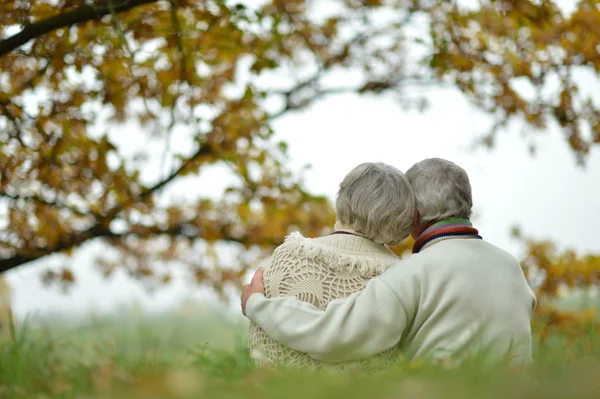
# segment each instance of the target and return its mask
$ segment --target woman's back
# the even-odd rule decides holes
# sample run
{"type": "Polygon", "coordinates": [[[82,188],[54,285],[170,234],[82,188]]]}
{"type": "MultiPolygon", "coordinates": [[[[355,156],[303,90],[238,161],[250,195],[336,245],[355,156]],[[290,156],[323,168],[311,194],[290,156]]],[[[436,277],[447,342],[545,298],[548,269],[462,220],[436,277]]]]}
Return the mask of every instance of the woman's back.
{"type": "MultiPolygon", "coordinates": [[[[348,232],[340,231],[335,234],[314,239],[305,238],[298,233],[291,234],[282,245],[275,250],[271,264],[265,271],[264,280],[267,297],[294,296],[315,306],[320,309],[324,309],[330,301],[347,297],[362,289],[370,279],[380,274],[399,259],[385,246],[348,232]]],[[[249,348],[252,358],[260,365],[275,365],[316,370],[341,371],[360,369],[380,369],[395,363],[398,352],[397,348],[388,350],[372,358],[357,362],[338,364],[326,364],[318,361],[303,353],[295,351],[282,345],[268,337],[261,328],[251,323],[249,333],[249,348]]]]}

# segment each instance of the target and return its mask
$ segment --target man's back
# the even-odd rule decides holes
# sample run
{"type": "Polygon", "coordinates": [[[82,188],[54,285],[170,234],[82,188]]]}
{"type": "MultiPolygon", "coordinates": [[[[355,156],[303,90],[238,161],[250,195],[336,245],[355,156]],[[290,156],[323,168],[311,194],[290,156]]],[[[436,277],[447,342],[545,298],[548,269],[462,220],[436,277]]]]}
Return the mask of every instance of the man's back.
{"type": "Polygon", "coordinates": [[[531,339],[530,318],[536,303],[535,297],[528,285],[518,262],[514,257],[499,248],[479,239],[448,239],[434,244],[393,267],[381,276],[401,299],[408,280],[419,287],[415,290],[417,305],[404,333],[400,345],[409,358],[420,357],[445,358],[451,356],[460,359],[477,352],[490,360],[498,360],[499,356],[510,356],[513,364],[526,364],[531,362],[531,339]]]}

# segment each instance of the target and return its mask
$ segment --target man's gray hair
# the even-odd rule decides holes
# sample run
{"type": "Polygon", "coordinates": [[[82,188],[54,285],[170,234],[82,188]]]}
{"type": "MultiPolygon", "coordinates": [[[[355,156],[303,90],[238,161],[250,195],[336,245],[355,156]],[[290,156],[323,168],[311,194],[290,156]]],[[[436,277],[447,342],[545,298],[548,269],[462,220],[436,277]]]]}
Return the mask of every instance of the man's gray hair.
{"type": "Polygon", "coordinates": [[[337,219],[345,226],[375,242],[392,246],[397,244],[409,235],[414,220],[415,200],[413,190],[405,174],[393,167],[382,163],[364,163],[359,165],[346,175],[340,186],[336,201],[337,219]]]}
{"type": "Polygon", "coordinates": [[[472,213],[472,192],[468,176],[465,170],[451,161],[438,158],[429,158],[415,164],[405,173],[412,186],[416,200],[416,207],[419,213],[421,225],[434,221],[446,219],[453,217],[468,219],[472,213]]]}

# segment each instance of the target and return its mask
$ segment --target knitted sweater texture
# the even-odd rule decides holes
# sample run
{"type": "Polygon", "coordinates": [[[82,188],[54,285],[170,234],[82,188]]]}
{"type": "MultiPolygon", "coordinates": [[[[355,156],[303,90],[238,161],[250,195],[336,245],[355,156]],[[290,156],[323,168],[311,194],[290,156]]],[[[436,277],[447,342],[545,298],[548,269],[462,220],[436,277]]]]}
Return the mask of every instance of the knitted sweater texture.
{"type": "MultiPolygon", "coordinates": [[[[365,238],[350,234],[336,234],[312,239],[304,237],[298,233],[293,233],[274,251],[270,266],[266,268],[264,276],[266,297],[276,297],[293,296],[322,310],[330,301],[347,297],[362,290],[369,280],[377,276],[389,268],[398,258],[386,247],[365,238]]],[[[304,353],[290,349],[267,336],[263,329],[251,322],[249,329],[249,350],[251,356],[259,366],[283,366],[293,368],[338,372],[361,369],[365,370],[376,371],[391,365],[395,362],[398,354],[398,348],[389,349],[368,359],[357,361],[332,364],[316,360],[304,353]]]]}

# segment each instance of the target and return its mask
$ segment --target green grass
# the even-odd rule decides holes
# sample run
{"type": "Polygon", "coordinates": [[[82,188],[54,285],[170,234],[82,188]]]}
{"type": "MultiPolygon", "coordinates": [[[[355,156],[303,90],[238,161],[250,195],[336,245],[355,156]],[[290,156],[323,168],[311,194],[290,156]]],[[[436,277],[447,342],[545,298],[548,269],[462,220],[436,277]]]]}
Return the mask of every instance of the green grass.
{"type": "Polygon", "coordinates": [[[571,334],[556,334],[542,346],[536,344],[536,364],[528,370],[483,370],[475,364],[467,365],[459,369],[447,370],[425,365],[399,363],[396,368],[377,376],[362,374],[330,375],[284,370],[255,369],[245,350],[246,325],[243,320],[228,316],[222,309],[212,313],[174,314],[149,316],[130,314],[119,316],[107,316],[81,321],[54,317],[26,322],[6,341],[0,344],[0,398],[78,398],[95,399],[144,398],[229,398],[233,399],[274,398],[296,399],[341,398],[348,399],[447,398],[600,398],[600,341],[592,328],[574,338],[571,334]]]}

